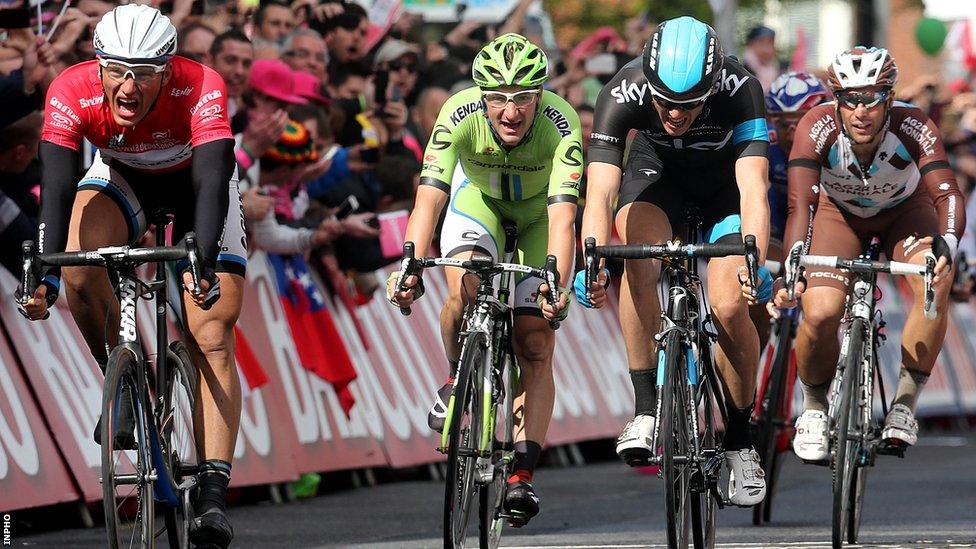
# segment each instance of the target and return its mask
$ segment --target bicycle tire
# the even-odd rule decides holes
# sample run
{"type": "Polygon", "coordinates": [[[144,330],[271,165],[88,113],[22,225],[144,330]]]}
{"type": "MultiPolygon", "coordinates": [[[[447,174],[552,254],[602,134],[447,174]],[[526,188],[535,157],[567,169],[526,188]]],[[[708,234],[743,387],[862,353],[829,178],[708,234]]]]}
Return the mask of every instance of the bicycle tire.
{"type": "MultiPolygon", "coordinates": [[[[852,544],[857,543],[862,513],[863,501],[869,467],[861,464],[855,468],[850,492],[847,523],[848,527],[847,536],[848,542],[852,544]]],[[[865,452],[864,445],[870,433],[871,423],[869,417],[872,412],[871,407],[872,403],[870,400],[867,404],[868,409],[866,412],[859,407],[855,410],[852,406],[851,415],[860,434],[858,453],[865,452]]],[[[877,371],[876,354],[872,351],[871,358],[873,369],[872,375],[877,371]]]]}
{"type": "MultiPolygon", "coordinates": [[[[715,544],[715,521],[717,504],[714,493],[711,487],[713,480],[705,476],[706,472],[700,466],[696,472],[701,478],[704,490],[700,492],[691,492],[691,516],[694,548],[699,549],[712,549],[715,544]]],[[[696,410],[701,408],[701,448],[704,453],[712,450],[715,454],[716,458],[721,459],[718,450],[714,421],[714,397],[710,386],[706,381],[699,384],[700,389],[699,398],[700,403],[696,410]]],[[[701,356],[703,376],[709,376],[714,375],[711,365],[707,346],[699,346],[703,351],[701,356]]]]}
{"type": "Polygon", "coordinates": [[[103,500],[108,546],[112,549],[139,547],[152,547],[157,533],[154,529],[155,507],[152,483],[146,479],[153,467],[149,437],[150,419],[145,407],[149,397],[143,392],[140,396],[140,385],[138,378],[139,359],[135,351],[125,346],[119,346],[112,351],[107,362],[102,405],[101,444],[101,468],[103,500]],[[128,389],[128,405],[132,407],[136,449],[130,455],[124,450],[115,450],[116,412],[126,404],[123,400],[126,385],[128,389]],[[134,457],[135,473],[123,472],[123,463],[134,457]]]}
{"type": "Polygon", "coordinates": [[[476,459],[470,455],[462,456],[463,452],[472,452],[478,447],[473,434],[480,432],[476,424],[480,422],[473,408],[473,384],[472,375],[480,361],[487,347],[486,335],[478,331],[465,335],[459,369],[448,412],[449,423],[447,472],[445,482],[444,519],[444,549],[461,549],[465,545],[472,501],[475,495],[474,480],[476,459]]]}
{"type": "Polygon", "coordinates": [[[171,489],[177,497],[176,505],[161,505],[170,549],[184,549],[189,547],[189,525],[193,517],[186,498],[178,488],[184,477],[184,469],[194,461],[193,413],[197,380],[196,369],[183,342],[175,341],[170,343],[166,355],[167,361],[166,384],[162,393],[161,406],[157,413],[157,424],[162,450],[161,465],[166,469],[157,482],[167,482],[169,486],[159,487],[160,490],[171,489]]]}
{"type": "Polygon", "coordinates": [[[778,459],[777,443],[779,435],[780,425],[789,419],[781,416],[783,409],[783,401],[789,368],[792,322],[787,314],[777,320],[776,333],[777,341],[764,395],[760,403],[761,410],[757,427],[756,445],[760,458],[761,466],[766,475],[767,490],[763,502],[753,507],[753,525],[759,525],[770,520],[773,497],[777,479],[778,459]]]}
{"type": "Polygon", "coordinates": [[[661,412],[661,423],[659,428],[663,449],[661,470],[665,485],[668,546],[672,549],[687,547],[690,522],[688,518],[689,513],[688,496],[690,492],[690,468],[687,463],[681,464],[676,463],[675,455],[688,456],[686,409],[682,401],[680,375],[680,364],[683,357],[681,352],[680,335],[677,331],[670,331],[664,341],[665,361],[661,367],[665,367],[661,412]]]}
{"type": "Polygon", "coordinates": [[[833,471],[832,543],[835,549],[842,547],[848,533],[848,524],[851,486],[854,472],[857,447],[850,439],[850,420],[854,411],[853,400],[856,393],[863,350],[864,329],[863,320],[856,318],[851,323],[845,342],[847,352],[844,358],[844,368],[840,398],[836,412],[837,422],[832,435],[834,439],[832,467],[833,471]]]}
{"type": "Polygon", "coordinates": [[[506,366],[501,369],[501,379],[495,379],[505,388],[503,401],[493,404],[494,409],[489,416],[496,418],[493,431],[502,436],[493,440],[494,445],[492,458],[493,472],[492,482],[481,486],[479,497],[480,514],[479,541],[481,549],[498,549],[505,520],[502,517],[507,481],[514,469],[514,448],[513,444],[514,424],[513,400],[517,383],[517,373],[514,368],[514,360],[503,352],[502,356],[506,366]],[[497,424],[497,418],[501,414],[502,424],[497,424]]]}

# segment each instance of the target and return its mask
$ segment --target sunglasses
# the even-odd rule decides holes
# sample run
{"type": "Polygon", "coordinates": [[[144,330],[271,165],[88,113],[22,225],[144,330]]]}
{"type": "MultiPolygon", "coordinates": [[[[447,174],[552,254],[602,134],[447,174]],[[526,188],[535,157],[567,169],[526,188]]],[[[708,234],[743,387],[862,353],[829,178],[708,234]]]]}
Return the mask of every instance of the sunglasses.
{"type": "Polygon", "coordinates": [[[498,108],[506,106],[510,100],[517,107],[525,107],[531,104],[540,93],[540,90],[524,90],[519,92],[509,93],[499,91],[483,92],[483,98],[489,106],[498,108]]]}
{"type": "Polygon", "coordinates": [[[836,94],[837,98],[841,105],[851,110],[856,109],[858,105],[863,104],[866,108],[870,109],[886,101],[891,95],[891,90],[881,90],[879,91],[872,91],[852,92],[854,91],[839,92],[836,94]]]}
{"type": "Polygon", "coordinates": [[[407,71],[412,73],[417,72],[418,68],[417,64],[418,63],[404,60],[399,60],[390,61],[389,65],[389,69],[391,72],[398,71],[402,69],[406,69],[407,71]]]}
{"type": "Polygon", "coordinates": [[[655,103],[669,111],[672,110],[688,111],[693,110],[703,105],[707,99],[707,96],[690,102],[675,102],[668,100],[656,95],[652,94],[652,99],[655,103]]]}
{"type": "Polygon", "coordinates": [[[112,79],[116,81],[123,81],[131,76],[137,84],[143,84],[152,80],[157,74],[161,73],[166,69],[166,65],[144,64],[132,64],[114,60],[99,58],[99,64],[102,68],[104,73],[112,79]]]}

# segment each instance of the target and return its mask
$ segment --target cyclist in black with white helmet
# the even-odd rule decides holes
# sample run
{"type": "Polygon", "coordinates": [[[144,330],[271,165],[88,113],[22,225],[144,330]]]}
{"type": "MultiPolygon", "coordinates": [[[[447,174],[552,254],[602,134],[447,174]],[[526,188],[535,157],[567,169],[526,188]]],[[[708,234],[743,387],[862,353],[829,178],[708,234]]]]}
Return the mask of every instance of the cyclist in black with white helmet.
{"type": "MultiPolygon", "coordinates": [[[[588,187],[581,236],[595,238],[598,245],[608,242],[612,220],[625,243],[659,243],[683,235],[685,205],[693,201],[700,208],[707,242],[742,241],[742,234],[755,234],[763,263],[769,234],[767,132],[762,85],[735,59],[725,56],[713,28],[689,16],[661,22],[647,43],[642,56],[625,65],[603,89],[598,97],[587,167],[588,187]],[[629,131],[638,129],[625,166],[624,153],[629,131]]],[[[731,471],[729,494],[732,504],[748,506],[761,502],[765,494],[764,476],[747,431],[754,400],[756,371],[759,355],[758,335],[748,316],[749,290],[743,282],[745,266],[742,256],[713,259],[708,266],[708,295],[719,336],[718,369],[727,390],[729,420],[724,441],[726,463],[731,471]]],[[[617,443],[617,452],[631,465],[641,465],[653,452],[650,442],[655,423],[656,364],[652,336],[658,329],[660,310],[656,284],[661,270],[656,262],[627,261],[620,294],[620,320],[627,349],[636,402],[635,419],[626,426],[617,443]]],[[[589,289],[580,272],[574,289],[583,306],[602,306],[605,300],[606,271],[589,289]]],[[[761,268],[760,298],[768,299],[771,287],[770,274],[761,268]]]]}

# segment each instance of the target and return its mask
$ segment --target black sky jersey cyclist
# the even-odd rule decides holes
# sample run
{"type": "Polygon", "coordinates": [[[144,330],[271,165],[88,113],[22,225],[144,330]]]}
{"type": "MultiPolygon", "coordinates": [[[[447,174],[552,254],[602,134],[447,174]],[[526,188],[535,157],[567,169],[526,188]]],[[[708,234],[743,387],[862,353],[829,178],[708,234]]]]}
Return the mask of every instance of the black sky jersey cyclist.
{"type": "MultiPolygon", "coordinates": [[[[692,202],[699,206],[708,242],[742,241],[742,234],[755,234],[763,259],[769,235],[767,132],[762,87],[736,60],[725,56],[713,28],[689,16],[661,22],[646,44],[642,56],[625,65],[601,91],[597,103],[587,169],[588,186],[581,235],[595,238],[598,245],[608,242],[615,198],[619,192],[615,216],[617,231],[626,244],[659,243],[683,234],[685,204],[692,202]],[[625,167],[624,154],[629,131],[637,129],[625,167]]],[[[731,472],[729,495],[735,505],[753,505],[764,499],[765,480],[748,433],[759,353],[757,333],[747,314],[752,299],[740,284],[739,271],[745,269],[743,257],[712,259],[707,269],[709,298],[719,333],[718,368],[729,393],[729,423],[724,442],[726,462],[731,472]]],[[[627,261],[620,294],[620,320],[627,349],[636,402],[635,419],[626,426],[617,443],[617,451],[627,462],[638,463],[654,451],[649,445],[654,427],[656,362],[651,336],[657,332],[660,313],[657,286],[659,263],[627,261]]],[[[583,305],[602,306],[606,296],[603,282],[585,289],[583,273],[578,273],[575,291],[583,305]]],[[[762,268],[763,286],[760,293],[768,295],[772,280],[762,268]]]]}
{"type": "MultiPolygon", "coordinates": [[[[216,72],[193,61],[176,56],[178,32],[168,18],[150,6],[130,4],[118,7],[106,14],[96,26],[93,39],[97,60],[80,63],[64,71],[51,85],[46,102],[40,157],[43,170],[38,246],[41,253],[135,244],[140,240],[154,211],[163,206],[174,213],[174,240],[193,228],[199,240],[204,264],[203,296],[184,291],[184,313],[190,336],[184,339],[200,376],[194,423],[201,473],[190,537],[200,547],[225,547],[234,535],[224,510],[241,409],[240,388],[234,356],[233,328],[240,313],[246,249],[224,81],[216,72]],[[99,149],[86,175],[77,182],[83,138],[99,149]]],[[[64,268],[64,282],[70,310],[96,361],[105,369],[107,345],[115,348],[118,331],[105,326],[119,323],[119,307],[104,269],[87,267],[64,268]]],[[[51,269],[23,310],[32,320],[42,319],[60,291],[58,271],[51,269]]],[[[129,407],[121,407],[119,432],[132,433],[134,421],[129,407]]],[[[189,289],[190,273],[184,273],[183,280],[189,289]]]]}
{"type": "MultiPolygon", "coordinates": [[[[574,223],[583,165],[579,117],[566,101],[541,87],[547,78],[548,61],[544,52],[520,35],[509,33],[490,41],[476,56],[471,72],[478,87],[462,90],[450,98],[442,108],[426,148],[420,186],[404,240],[415,243],[421,254],[429,248],[440,211],[448,205],[440,240],[442,255],[464,259],[476,254],[499,260],[506,244],[503,223],[514,223],[518,233],[517,262],[542,268],[548,254],[556,255],[561,281],[568,281],[573,271],[575,243],[574,223]]],[[[559,303],[554,307],[540,298],[540,279],[523,278],[515,283],[514,351],[520,371],[519,394],[515,395],[516,422],[514,471],[505,498],[505,509],[530,519],[539,512],[539,501],[531,482],[552,413],[555,392],[552,370],[554,334],[547,320],[565,318],[568,290],[560,289],[559,303]]],[[[441,314],[441,333],[452,371],[449,380],[440,390],[427,420],[433,430],[442,430],[461,350],[457,340],[465,304],[475,299],[462,290],[462,270],[447,270],[449,295],[441,314]]],[[[424,291],[415,276],[404,281],[411,289],[396,296],[391,295],[400,273],[391,275],[387,294],[397,306],[407,306],[424,291]]]]}

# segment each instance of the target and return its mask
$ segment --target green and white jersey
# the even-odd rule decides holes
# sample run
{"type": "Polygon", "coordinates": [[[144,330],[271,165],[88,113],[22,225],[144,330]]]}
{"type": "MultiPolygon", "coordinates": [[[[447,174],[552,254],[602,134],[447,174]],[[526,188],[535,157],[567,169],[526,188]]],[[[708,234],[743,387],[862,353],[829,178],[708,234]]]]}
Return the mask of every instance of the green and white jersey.
{"type": "Polygon", "coordinates": [[[579,118],[574,109],[563,99],[550,91],[543,91],[532,127],[521,143],[507,151],[496,135],[486,114],[479,87],[472,87],[454,94],[442,108],[425,151],[420,183],[436,186],[449,193],[454,172],[459,162],[466,177],[483,195],[499,200],[516,202],[545,195],[549,204],[577,200],[584,166],[579,118]]]}

